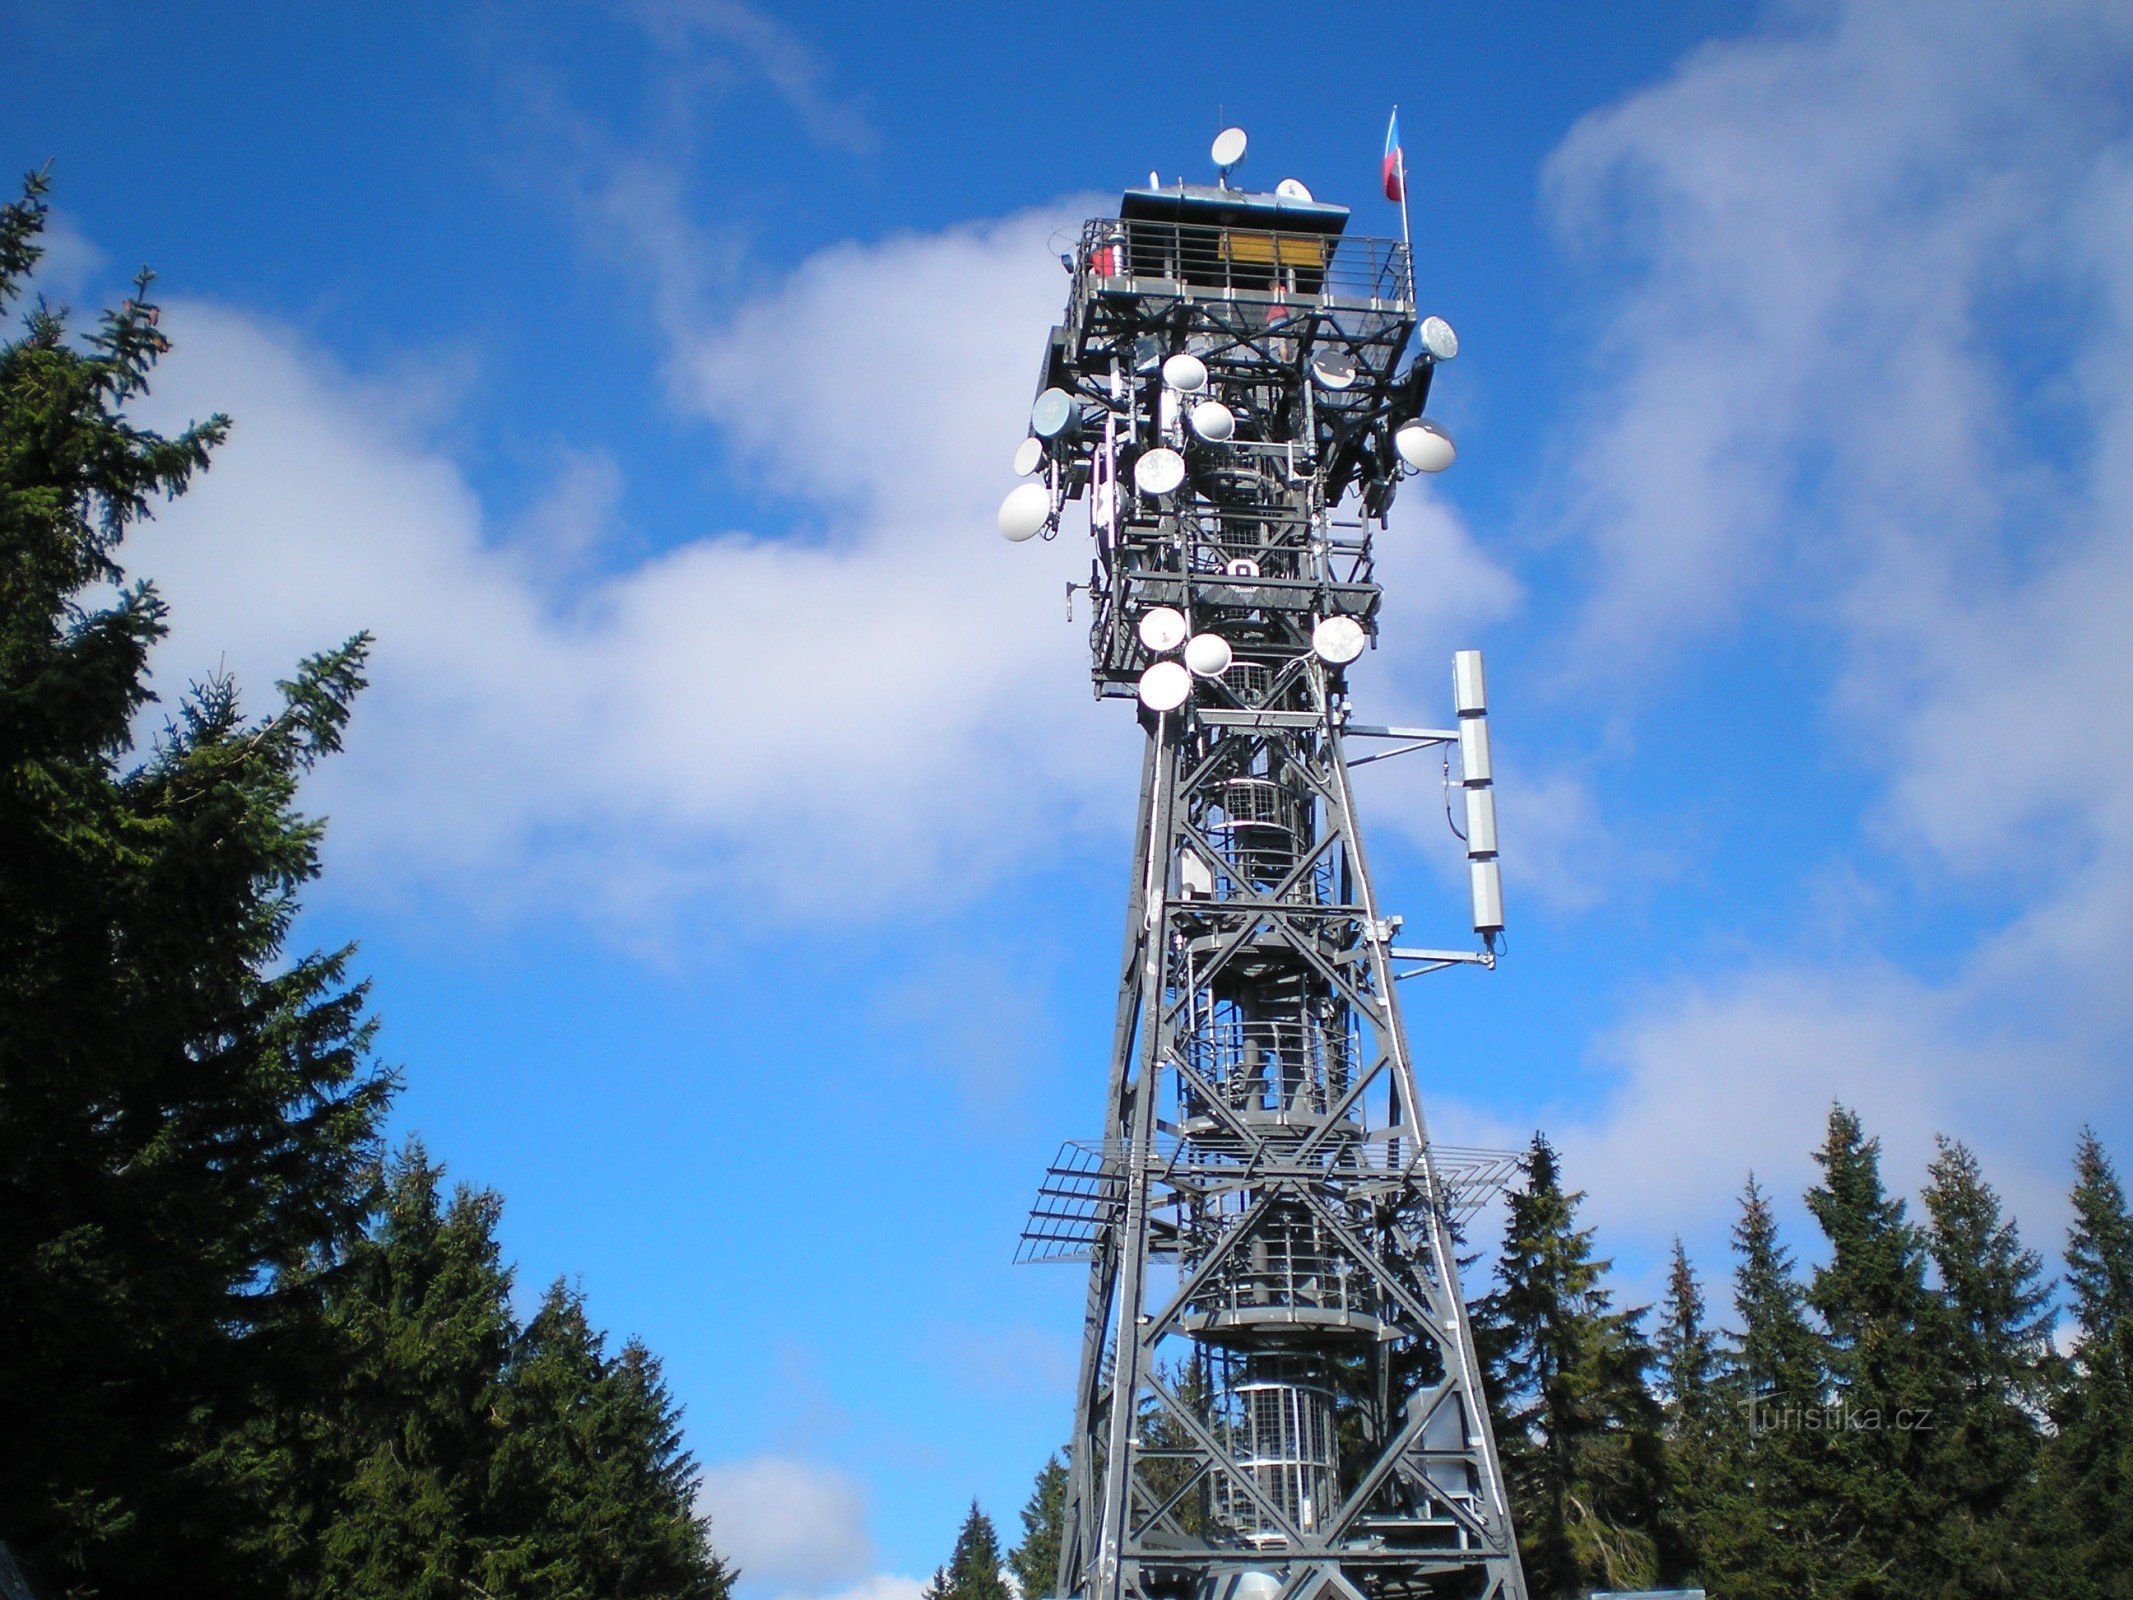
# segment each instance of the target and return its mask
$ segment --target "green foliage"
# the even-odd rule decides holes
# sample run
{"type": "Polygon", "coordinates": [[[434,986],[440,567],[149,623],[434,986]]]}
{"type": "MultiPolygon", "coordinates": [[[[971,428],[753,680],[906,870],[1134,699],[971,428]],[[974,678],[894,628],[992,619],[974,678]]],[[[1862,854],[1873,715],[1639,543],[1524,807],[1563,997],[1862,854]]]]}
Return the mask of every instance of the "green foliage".
{"type": "Polygon", "coordinates": [[[1692,1576],[1698,1571],[1699,1525],[1706,1517],[1715,1470],[1732,1417],[1720,1388],[1721,1370],[1717,1338],[1707,1324],[1704,1294],[1682,1243],[1677,1236],[1670,1266],[1667,1290],[1653,1344],[1664,1433],[1666,1466],[1656,1533],[1661,1573],[1668,1581],[1692,1576]]]}
{"type": "MultiPolygon", "coordinates": [[[[269,1464],[256,1458],[253,1419],[316,1383],[321,1328],[311,1263],[333,1258],[359,1227],[389,1077],[371,1062],[362,987],[347,978],[347,950],[283,959],[297,888],[316,874],[319,827],[293,810],[298,781],[339,743],[368,643],[362,636],[304,663],[265,718],[248,719],[227,679],[193,687],[147,755],[129,764],[135,719],[150,701],[146,653],[164,631],[164,607],[147,585],[127,584],[116,555],[128,527],[202,471],[229,424],[219,416],[166,440],[125,417],[167,347],[142,274],[135,295],[73,343],[63,314],[38,303],[0,355],[0,1392],[9,1398],[9,1447],[0,1453],[0,1533],[47,1592],[164,1593],[172,1570],[215,1571],[234,1593],[270,1590],[277,1579],[253,1525],[269,1464]]],[[[0,304],[20,296],[45,216],[41,173],[0,217],[0,304]]]]}
{"type": "Polygon", "coordinates": [[[2066,1256],[2073,1321],[2080,1337],[2051,1409],[2054,1432],[2042,1447],[2035,1477],[2018,1491],[2010,1520],[2028,1535],[2011,1559],[2026,1590],[2079,1600],[2133,1600],[2133,1212],[2113,1166],[2092,1131],[2084,1128],[2077,1151],[2072,1224],[2066,1256]]]}
{"type": "Polygon", "coordinates": [[[937,1570],[926,1592],[931,1600],[1010,1600],[998,1536],[992,1521],[973,1498],[946,1568],[937,1570]]]}
{"type": "Polygon", "coordinates": [[[1806,1298],[1768,1199],[1751,1174],[1732,1236],[1736,1259],[1734,1306],[1739,1325],[1719,1387],[1727,1418],[1718,1425],[1708,1477],[1700,1487],[1692,1530],[1700,1570],[1724,1594],[1746,1600],[1774,1600],[1811,1592],[1843,1541],[1833,1524],[1842,1508],[1828,1496],[1825,1433],[1804,1423],[1821,1412],[1827,1395],[1827,1349],[1808,1316],[1806,1298]]]}
{"type": "Polygon", "coordinates": [[[1524,1183],[1509,1194],[1505,1240],[1495,1289],[1476,1306],[1476,1336],[1488,1370],[1490,1400],[1497,1411],[1499,1443],[1529,1582],[1538,1596],[1575,1595],[1593,1587],[1642,1588],[1655,1582],[1658,1569],[1657,1526],[1661,1471],[1658,1407],[1645,1383],[1652,1352],[1639,1331],[1637,1313],[1615,1311],[1603,1280],[1612,1263],[1594,1256],[1591,1231],[1574,1225],[1583,1193],[1563,1189],[1554,1149],[1537,1134],[1523,1162],[1524,1183]]]}
{"type": "MultiPolygon", "coordinates": [[[[191,686],[144,754],[133,735],[151,701],[147,654],[165,630],[163,603],[117,559],[128,528],[206,468],[229,423],[219,416],[165,439],[126,419],[167,347],[142,273],[134,295],[80,339],[42,302],[0,351],[0,1407],[0,1536],[40,1595],[125,1600],[207,1587],[230,1597],[724,1597],[730,1582],[691,1506],[695,1475],[656,1362],[634,1343],[612,1357],[575,1296],[557,1288],[524,1331],[512,1319],[494,1195],[461,1189],[447,1202],[419,1145],[384,1167],[378,1130],[394,1080],[373,1060],[364,986],[349,979],[350,951],[287,953],[299,890],[317,875],[321,826],[294,809],[302,777],[338,747],[363,674],[367,635],[303,661],[264,716],[248,716],[228,678],[191,686]]],[[[0,307],[21,298],[46,216],[43,173],[0,213],[0,307]]]]}
{"type": "Polygon", "coordinates": [[[1058,1593],[1059,1569],[1062,1552],[1067,1484],[1067,1471],[1058,1453],[1049,1456],[1037,1476],[1031,1495],[1021,1512],[1023,1538],[1009,1554],[1008,1565],[1025,1600],[1037,1600],[1058,1593]]]}

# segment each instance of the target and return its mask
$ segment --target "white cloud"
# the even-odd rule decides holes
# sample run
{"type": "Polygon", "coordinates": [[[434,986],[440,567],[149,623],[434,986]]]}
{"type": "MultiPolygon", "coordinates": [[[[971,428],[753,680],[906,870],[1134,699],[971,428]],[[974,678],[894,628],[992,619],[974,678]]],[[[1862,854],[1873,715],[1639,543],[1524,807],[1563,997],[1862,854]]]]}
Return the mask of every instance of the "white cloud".
{"type": "Polygon", "coordinates": [[[1045,243],[1057,217],[1033,214],[978,228],[832,251],[689,347],[695,392],[742,452],[785,481],[807,520],[778,538],[737,531],[688,539],[555,598],[532,556],[613,513],[612,468],[588,458],[566,477],[549,514],[504,542],[453,462],[382,415],[377,395],[288,332],[226,308],[176,303],[166,321],[177,343],[148,410],[166,426],[220,408],[238,421],[213,470],[134,539],[128,561],[171,599],[177,631],[158,655],[159,681],[173,686],[226,660],[256,695],[303,653],[365,627],[379,634],[374,676],[345,756],[323,770],[313,800],[335,815],[334,849],[392,885],[438,880],[534,893],[565,883],[628,908],[690,890],[740,889],[788,909],[831,901],[862,912],[914,894],[951,899],[1063,836],[1112,824],[1129,804],[1131,721],[1088,702],[1081,633],[1062,616],[1063,583],[1083,570],[1077,538],[1012,548],[990,526],[1028,398],[1028,366],[1064,288],[1045,243]],[[964,300],[957,339],[929,338],[927,319],[964,300]]]}
{"type": "Polygon", "coordinates": [[[745,1582],[754,1594],[819,1593],[835,1588],[857,1600],[903,1600],[896,1590],[875,1587],[899,1581],[867,1576],[875,1551],[867,1525],[867,1497],[857,1481],[836,1468],[791,1458],[762,1457],[705,1468],[697,1498],[712,1520],[712,1543],[723,1557],[740,1567],[745,1582]]]}
{"type": "Polygon", "coordinates": [[[916,1600],[927,1586],[927,1579],[882,1573],[873,1575],[855,1584],[822,1597],[822,1600],[916,1600]]]}
{"type": "Polygon", "coordinates": [[[1914,1177],[1935,1128],[1970,1137],[2031,1216],[2054,1213],[2075,1123],[2124,1116],[2109,1075],[2133,1017],[2123,980],[2133,954],[2133,486],[2133,13],[2108,5],[1908,5],[1862,0],[1793,14],[1766,34],[1694,52],[1672,78],[1586,120],[1552,160],[1549,193],[1568,238],[1621,248],[1621,288],[1604,332],[1610,377],[1591,397],[1569,498],[1571,524],[1596,553],[1597,581],[1572,658],[1587,681],[1618,690],[1666,638],[1683,647],[1762,607],[1831,641],[1831,738],[1882,785],[1870,832],[1905,867],[1908,892],[1984,929],[1932,975],[1902,973],[1849,949],[1769,957],[1655,993],[1608,1048],[1617,1087],[1564,1134],[1595,1197],[1658,1234],[1724,1199],[1751,1163],[1796,1188],[1830,1097],[1858,1104],[1914,1177]]]}

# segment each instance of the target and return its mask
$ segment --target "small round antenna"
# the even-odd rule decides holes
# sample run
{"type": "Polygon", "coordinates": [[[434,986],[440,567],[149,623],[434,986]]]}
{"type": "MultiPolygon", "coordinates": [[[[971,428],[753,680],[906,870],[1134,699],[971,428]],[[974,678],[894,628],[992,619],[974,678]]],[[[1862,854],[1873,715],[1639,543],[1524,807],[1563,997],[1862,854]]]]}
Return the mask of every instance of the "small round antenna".
{"type": "Polygon", "coordinates": [[[1211,152],[1213,163],[1224,178],[1243,160],[1247,147],[1247,136],[1243,129],[1234,126],[1223,129],[1214,140],[1211,152]]]}
{"type": "Polygon", "coordinates": [[[1293,178],[1284,178],[1277,184],[1275,192],[1279,198],[1295,202],[1311,203],[1313,199],[1311,192],[1301,181],[1293,178]]]}

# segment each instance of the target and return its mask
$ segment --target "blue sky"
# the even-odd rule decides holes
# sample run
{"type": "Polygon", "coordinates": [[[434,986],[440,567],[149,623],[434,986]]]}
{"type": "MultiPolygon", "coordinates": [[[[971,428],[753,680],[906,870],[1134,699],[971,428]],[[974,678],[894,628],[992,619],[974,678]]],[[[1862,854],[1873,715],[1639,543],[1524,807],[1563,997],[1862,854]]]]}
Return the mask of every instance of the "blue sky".
{"type": "MultiPolygon", "coordinates": [[[[619,0],[614,5],[40,8],[0,13],[0,148],[18,169],[53,159],[59,215],[46,289],[90,307],[153,262],[178,344],[148,409],[160,424],[223,408],[238,425],[214,472],[131,547],[177,612],[157,669],[167,687],[225,662],[260,692],[300,654],[367,625],[379,634],[376,684],[309,800],[335,822],[304,938],[358,941],[407,1090],[396,1114],[465,1180],[499,1187],[524,1286],[577,1276],[602,1321],[663,1353],[749,1599],[909,1600],[974,1493],[1007,1523],[1067,1419],[1079,1276],[1008,1263],[1038,1169],[1097,1119],[1136,765],[1130,717],[1092,702],[1059,592],[1082,558],[1070,543],[1008,548],[990,528],[1044,332],[1064,293],[1051,238],[1150,170],[1198,176],[1222,121],[1251,131],[1246,181],[1298,176],[1374,233],[1398,228],[1374,186],[1385,112],[1398,101],[1413,175],[1421,295],[1463,338],[1436,402],[1462,449],[1454,471],[1406,494],[1385,558],[1393,608],[1361,690],[1365,710],[1440,719],[1450,650],[1488,650],[1513,932],[1504,968],[1413,985],[1408,1013],[1444,1137],[1511,1145],[1546,1127],[1636,1295],[1677,1232],[1713,1275],[1745,1172],[1796,1196],[1830,1098],[1858,1104],[1910,1187],[1942,1130],[1973,1142],[2038,1245],[2056,1248],[2071,1141],[2085,1119],[2126,1153],[2133,941],[2133,19],[2113,4],[1829,3],[1174,10],[1095,5],[977,10],[619,0]]],[[[1385,898],[1430,943],[1459,937],[1458,859],[1431,771],[1387,763],[1362,793],[1385,898]]]]}

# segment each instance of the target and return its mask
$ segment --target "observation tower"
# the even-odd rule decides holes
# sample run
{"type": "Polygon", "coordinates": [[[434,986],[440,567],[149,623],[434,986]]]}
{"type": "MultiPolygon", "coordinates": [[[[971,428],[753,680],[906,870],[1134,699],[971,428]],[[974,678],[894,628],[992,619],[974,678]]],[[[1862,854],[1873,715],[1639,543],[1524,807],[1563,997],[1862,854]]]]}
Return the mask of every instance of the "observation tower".
{"type": "Polygon", "coordinates": [[[1421,972],[1495,963],[1503,919],[1481,655],[1454,656],[1450,726],[1406,729],[1358,720],[1346,674],[1376,637],[1381,597],[1372,554],[1403,476],[1450,465],[1452,441],[1424,412],[1437,367],[1458,351],[1449,325],[1418,317],[1407,245],[1348,234],[1349,213],[1287,179],[1269,194],[1229,186],[1245,140],[1232,128],[1215,143],[1218,183],[1135,187],[1074,241],[1065,316],[1045,341],[1030,425],[999,520],[1007,538],[1053,537],[1078,505],[1092,542],[1090,655],[1096,694],[1132,705],[1147,737],[1104,1122],[1096,1139],[1068,1143],[1040,1186],[1020,1256],[1090,1263],[1058,1594],[1096,1600],[1525,1599],[1456,1262],[1455,1227],[1506,1173],[1510,1157],[1432,1145],[1395,984],[1421,972]],[[1372,887],[1354,809],[1351,767],[1419,750],[1456,757],[1477,949],[1407,948],[1372,887]]]}

